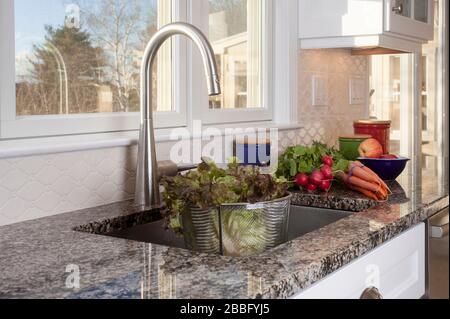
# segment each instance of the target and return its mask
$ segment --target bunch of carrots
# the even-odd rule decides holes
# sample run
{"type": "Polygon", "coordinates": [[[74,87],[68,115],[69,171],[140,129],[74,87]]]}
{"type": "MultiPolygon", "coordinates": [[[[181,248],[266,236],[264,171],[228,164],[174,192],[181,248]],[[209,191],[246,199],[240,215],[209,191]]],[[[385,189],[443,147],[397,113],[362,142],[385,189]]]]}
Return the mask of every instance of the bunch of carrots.
{"type": "Polygon", "coordinates": [[[357,191],[374,200],[379,201],[386,201],[391,193],[390,189],[384,181],[375,173],[370,169],[363,165],[360,161],[350,162],[349,167],[347,172],[339,172],[335,175],[351,189],[357,191]]]}

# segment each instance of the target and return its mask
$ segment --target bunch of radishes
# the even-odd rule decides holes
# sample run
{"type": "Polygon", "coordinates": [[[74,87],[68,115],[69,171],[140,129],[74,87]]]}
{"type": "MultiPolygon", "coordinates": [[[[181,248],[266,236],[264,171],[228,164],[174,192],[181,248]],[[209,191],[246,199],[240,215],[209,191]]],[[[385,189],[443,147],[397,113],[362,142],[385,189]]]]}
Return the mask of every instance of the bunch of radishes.
{"type": "Polygon", "coordinates": [[[305,173],[300,173],[296,176],[295,183],[298,186],[305,189],[309,192],[314,192],[318,190],[326,192],[330,190],[334,178],[333,171],[333,158],[330,156],[324,156],[322,159],[323,164],[321,168],[313,171],[309,176],[305,173]]]}

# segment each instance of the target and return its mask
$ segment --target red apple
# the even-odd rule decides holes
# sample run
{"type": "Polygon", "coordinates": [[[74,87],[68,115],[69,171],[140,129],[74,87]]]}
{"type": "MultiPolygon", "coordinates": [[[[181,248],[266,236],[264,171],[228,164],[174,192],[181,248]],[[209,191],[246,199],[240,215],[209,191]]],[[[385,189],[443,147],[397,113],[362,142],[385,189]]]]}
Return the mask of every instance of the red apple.
{"type": "Polygon", "coordinates": [[[384,154],[386,155],[382,155],[381,158],[384,159],[398,159],[398,156],[391,154],[384,154]]]}
{"type": "Polygon", "coordinates": [[[360,145],[358,150],[361,157],[370,158],[380,158],[383,154],[383,148],[381,144],[375,139],[367,139],[360,145]]]}

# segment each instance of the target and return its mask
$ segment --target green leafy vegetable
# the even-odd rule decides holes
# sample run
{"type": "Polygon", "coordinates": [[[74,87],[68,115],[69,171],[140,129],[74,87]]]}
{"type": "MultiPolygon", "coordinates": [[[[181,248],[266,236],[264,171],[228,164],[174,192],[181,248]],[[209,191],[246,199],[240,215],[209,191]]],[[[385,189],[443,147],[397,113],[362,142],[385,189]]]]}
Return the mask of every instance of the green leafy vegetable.
{"type": "Polygon", "coordinates": [[[296,175],[300,173],[311,174],[316,169],[320,168],[322,165],[322,158],[325,156],[330,156],[334,159],[333,172],[344,171],[348,168],[349,163],[340,152],[333,148],[331,148],[322,143],[314,142],[311,147],[301,146],[296,146],[288,148],[283,155],[280,156],[278,169],[276,175],[280,177],[283,177],[290,181],[294,179],[296,175]]]}
{"type": "Polygon", "coordinates": [[[189,172],[185,175],[180,175],[171,178],[167,177],[163,179],[164,192],[163,193],[163,198],[168,209],[169,225],[172,228],[179,228],[179,222],[177,222],[181,214],[191,207],[206,209],[224,204],[245,203],[254,203],[270,201],[286,196],[289,185],[288,181],[282,177],[278,178],[271,175],[261,173],[259,167],[247,166],[240,166],[236,159],[232,160],[226,169],[221,169],[214,162],[203,163],[195,170],[189,172]]]}

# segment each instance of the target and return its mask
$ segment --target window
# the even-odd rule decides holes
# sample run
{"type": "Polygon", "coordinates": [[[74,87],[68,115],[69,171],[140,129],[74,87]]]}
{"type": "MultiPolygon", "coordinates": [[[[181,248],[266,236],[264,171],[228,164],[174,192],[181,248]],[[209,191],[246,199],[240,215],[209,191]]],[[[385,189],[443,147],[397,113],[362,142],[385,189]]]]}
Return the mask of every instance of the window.
{"type": "Polygon", "coordinates": [[[209,0],[209,38],[213,46],[220,71],[223,95],[210,99],[210,109],[262,108],[261,99],[262,43],[262,7],[265,2],[258,0],[231,0],[227,1],[219,0],[209,0]]]}
{"type": "MultiPolygon", "coordinates": [[[[286,0],[277,12],[289,16],[285,21],[273,22],[274,0],[11,0],[1,0],[0,6],[0,139],[138,130],[139,125],[140,75],[140,63],[145,45],[158,28],[173,21],[186,21],[199,27],[209,38],[215,51],[223,90],[222,95],[208,99],[202,65],[197,50],[181,37],[176,37],[166,43],[159,52],[153,74],[155,123],[156,128],[189,127],[192,120],[202,120],[204,124],[268,121],[274,120],[273,110],[276,72],[279,77],[292,76],[292,64],[285,64],[286,60],[295,60],[297,52],[297,27],[291,22],[296,20],[296,0],[286,0]],[[296,44],[285,50],[274,50],[272,29],[284,34],[281,38],[296,44]],[[275,73],[276,60],[281,65],[275,73]],[[284,37],[288,29],[292,37],[284,37]]],[[[278,109],[283,111],[294,106],[295,100],[284,95],[295,92],[280,86],[279,100],[284,101],[278,109]]],[[[287,112],[276,119],[290,119],[287,112]]],[[[292,88],[297,85],[290,80],[292,88]]]]}
{"type": "MultiPolygon", "coordinates": [[[[273,1],[267,0],[200,0],[192,2],[193,22],[207,34],[214,49],[221,78],[222,94],[199,103],[193,111],[195,119],[200,119],[209,124],[220,122],[229,123],[259,121],[269,121],[273,120],[272,99],[272,65],[269,61],[273,58],[272,47],[272,8],[273,1]]],[[[197,83],[202,75],[199,68],[194,68],[193,76],[197,83]]],[[[202,95],[206,94],[206,90],[199,87],[197,93],[202,95]]]]}
{"type": "Polygon", "coordinates": [[[444,76],[443,72],[444,68],[445,30],[443,22],[445,18],[445,0],[434,1],[435,25],[435,31],[434,40],[423,45],[421,54],[380,55],[371,57],[371,86],[373,93],[371,104],[371,116],[378,119],[392,121],[391,135],[392,141],[392,152],[408,156],[416,156],[419,149],[423,155],[423,168],[433,171],[434,167],[439,167],[438,163],[443,155],[445,130],[445,123],[440,115],[444,114],[444,76]]]}
{"type": "Polygon", "coordinates": [[[413,83],[414,73],[413,64],[414,54],[400,54],[398,55],[376,55],[371,57],[371,88],[373,93],[371,101],[371,117],[380,120],[389,120],[392,122],[391,127],[391,153],[406,156],[412,156],[413,149],[411,147],[413,138],[411,128],[414,109],[413,107],[414,92],[413,83]]]}
{"type": "Polygon", "coordinates": [[[421,97],[422,123],[422,162],[425,170],[424,173],[434,177],[437,171],[437,176],[446,176],[444,172],[445,141],[446,131],[448,132],[448,123],[446,123],[445,112],[444,92],[446,87],[445,80],[445,50],[447,38],[445,32],[445,13],[448,2],[441,0],[434,2],[435,8],[434,40],[423,45],[422,56],[421,97]]]}
{"type": "MultiPolygon", "coordinates": [[[[0,68],[4,71],[0,77],[0,138],[13,138],[137,130],[139,126],[140,90],[140,61],[146,44],[159,27],[176,20],[185,19],[186,9],[183,0],[41,0],[5,0],[0,2],[0,41],[1,53],[0,68]]],[[[186,83],[186,63],[180,59],[186,55],[181,40],[174,40],[166,42],[159,52],[154,74],[154,98],[155,121],[158,128],[185,126],[187,117],[186,104],[181,94],[182,88],[181,83],[186,83]]]]}
{"type": "MultiPolygon", "coordinates": [[[[170,1],[142,0],[80,0],[75,3],[67,4],[67,0],[46,0],[46,5],[42,5],[42,1],[28,0],[15,0],[15,40],[16,82],[16,116],[127,112],[139,112],[139,76],[141,59],[145,46],[160,25],[171,22],[170,1]]],[[[155,88],[154,96],[159,96],[154,101],[156,111],[172,111],[171,95],[171,46],[168,42],[160,53],[153,77],[156,83],[164,83],[164,90],[155,88]]]]}

